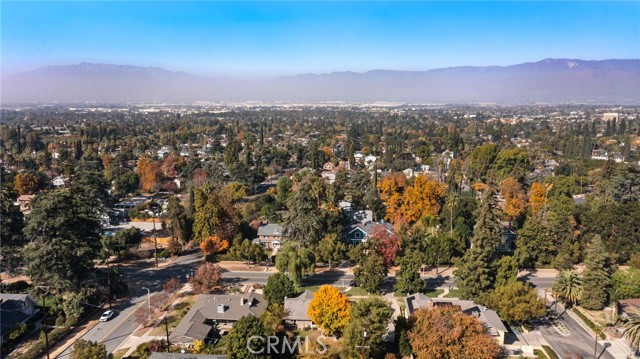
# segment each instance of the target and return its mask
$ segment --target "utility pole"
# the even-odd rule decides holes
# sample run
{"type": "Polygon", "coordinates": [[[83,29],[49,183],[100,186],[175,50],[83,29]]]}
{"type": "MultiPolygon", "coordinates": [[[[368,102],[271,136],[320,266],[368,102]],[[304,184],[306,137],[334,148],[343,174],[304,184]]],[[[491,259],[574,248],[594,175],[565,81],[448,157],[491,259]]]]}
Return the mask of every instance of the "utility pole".
{"type": "Polygon", "coordinates": [[[165,324],[166,339],[167,345],[167,352],[170,352],[170,344],[169,337],[168,322],[168,318],[165,316],[164,320],[165,324]]]}
{"type": "Polygon", "coordinates": [[[112,287],[110,271],[110,267],[107,258],[107,266],[108,284],[108,289],[109,305],[109,309],[112,309],[112,287]]]}
{"type": "Polygon", "coordinates": [[[158,261],[158,255],[157,236],[155,219],[155,215],[154,213],[153,224],[153,232],[154,242],[155,252],[154,250],[156,268],[160,267],[159,266],[158,261]]]}
{"type": "Polygon", "coordinates": [[[49,359],[49,344],[46,320],[47,322],[46,311],[45,300],[46,296],[43,292],[42,299],[43,320],[43,329],[45,336],[45,338],[46,358],[49,359]]]}

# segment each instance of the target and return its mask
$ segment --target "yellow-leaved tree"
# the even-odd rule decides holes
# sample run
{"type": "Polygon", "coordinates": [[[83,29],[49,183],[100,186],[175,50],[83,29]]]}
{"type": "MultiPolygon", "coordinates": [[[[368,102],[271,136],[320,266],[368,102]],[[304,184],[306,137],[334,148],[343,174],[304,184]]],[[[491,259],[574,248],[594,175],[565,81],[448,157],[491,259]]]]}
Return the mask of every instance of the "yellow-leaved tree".
{"type": "Polygon", "coordinates": [[[385,219],[394,224],[397,218],[401,216],[401,211],[403,195],[406,185],[406,177],[401,173],[391,173],[378,182],[377,186],[380,194],[380,198],[384,203],[386,207],[385,219]]]}
{"type": "Polygon", "coordinates": [[[157,161],[152,160],[146,157],[141,157],[138,161],[137,168],[137,173],[140,178],[141,190],[143,192],[150,192],[154,190],[161,178],[160,163],[157,161]]]}
{"type": "Polygon", "coordinates": [[[519,182],[513,177],[506,177],[501,183],[501,195],[505,198],[505,203],[503,212],[509,217],[510,222],[524,214],[526,207],[526,196],[519,182]]]}
{"type": "Polygon", "coordinates": [[[330,285],[324,285],[314,293],[314,297],[309,305],[307,313],[314,324],[324,331],[326,335],[332,335],[339,331],[343,330],[350,321],[350,313],[351,305],[347,296],[336,288],[330,285]]]}
{"type": "Polygon", "coordinates": [[[402,202],[402,213],[406,220],[411,223],[416,222],[421,218],[427,216],[435,216],[439,214],[441,207],[441,200],[446,190],[446,185],[436,181],[428,179],[420,173],[414,180],[413,186],[407,188],[404,194],[402,202]]]}
{"type": "Polygon", "coordinates": [[[536,215],[539,211],[546,203],[546,191],[551,188],[542,183],[536,182],[531,185],[529,200],[529,204],[531,208],[533,214],[536,215]]]}

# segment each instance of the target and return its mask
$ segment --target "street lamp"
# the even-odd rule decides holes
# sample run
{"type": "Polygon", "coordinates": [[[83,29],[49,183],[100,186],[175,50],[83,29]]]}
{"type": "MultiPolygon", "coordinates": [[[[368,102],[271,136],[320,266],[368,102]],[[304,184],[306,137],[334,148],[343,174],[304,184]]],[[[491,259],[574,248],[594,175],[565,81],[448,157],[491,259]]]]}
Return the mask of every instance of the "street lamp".
{"type": "Polygon", "coordinates": [[[361,348],[361,358],[364,359],[365,350],[370,347],[366,345],[365,346],[366,341],[367,333],[366,329],[363,333],[363,340],[362,345],[356,345],[356,348],[361,348]]]}
{"type": "Polygon", "coordinates": [[[154,249],[155,263],[156,268],[160,267],[159,266],[158,261],[158,250],[157,241],[156,222],[157,212],[154,211],[153,214],[153,231],[154,245],[155,251],[154,249]]]}
{"type": "Polygon", "coordinates": [[[148,306],[148,319],[150,319],[151,308],[150,303],[150,289],[146,287],[142,287],[141,289],[143,289],[147,290],[148,306]]]}

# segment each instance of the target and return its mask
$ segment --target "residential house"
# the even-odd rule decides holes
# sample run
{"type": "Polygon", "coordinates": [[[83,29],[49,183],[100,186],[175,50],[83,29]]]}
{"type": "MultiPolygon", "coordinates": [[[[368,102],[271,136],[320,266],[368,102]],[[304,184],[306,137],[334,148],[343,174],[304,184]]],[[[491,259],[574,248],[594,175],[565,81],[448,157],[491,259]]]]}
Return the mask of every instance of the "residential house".
{"type": "Polygon", "coordinates": [[[279,248],[282,244],[283,228],[280,224],[272,223],[268,223],[266,224],[262,224],[258,229],[258,237],[253,241],[261,244],[264,248],[273,249],[279,248]]]}
{"type": "Polygon", "coordinates": [[[227,331],[242,317],[248,315],[260,316],[267,307],[267,303],[262,295],[254,292],[238,294],[201,294],[198,299],[178,325],[174,330],[170,337],[171,343],[187,346],[192,346],[195,339],[200,341],[211,340],[219,333],[221,335],[227,331]]]}
{"type": "Polygon", "coordinates": [[[162,148],[157,151],[157,154],[158,158],[162,159],[171,153],[170,152],[168,148],[169,147],[163,146],[162,148]]]}
{"type": "Polygon", "coordinates": [[[336,166],[331,162],[327,162],[322,166],[323,171],[330,171],[330,172],[335,170],[336,168],[336,166]]]}
{"type": "Polygon", "coordinates": [[[331,171],[322,171],[321,173],[321,177],[327,181],[327,183],[332,184],[335,182],[336,176],[335,172],[331,171]]]}
{"type": "Polygon", "coordinates": [[[350,218],[350,223],[346,231],[346,242],[354,245],[365,242],[373,233],[375,229],[379,226],[390,233],[395,235],[393,225],[387,222],[377,222],[373,221],[373,213],[370,211],[356,211],[349,214],[350,218]]]}
{"type": "Polygon", "coordinates": [[[628,299],[618,300],[618,305],[619,315],[624,318],[627,319],[634,315],[634,313],[640,313],[640,298],[632,298],[628,299]]]}
{"type": "Polygon", "coordinates": [[[460,300],[440,298],[430,298],[420,293],[416,293],[405,298],[405,315],[408,317],[414,313],[417,309],[430,309],[441,306],[458,306],[463,313],[476,317],[480,321],[487,331],[496,341],[500,345],[504,345],[504,341],[505,335],[508,331],[504,324],[496,312],[483,306],[477,304],[469,300],[460,300]]]}
{"type": "Polygon", "coordinates": [[[32,208],[31,203],[35,197],[35,195],[20,195],[17,199],[18,206],[20,207],[20,211],[24,213],[28,213],[30,212],[32,208]]]}
{"type": "Polygon", "coordinates": [[[415,172],[412,168],[408,168],[402,171],[402,173],[407,177],[405,178],[410,179],[414,177],[415,176],[415,172]]]}
{"type": "Polygon", "coordinates": [[[190,155],[190,150],[188,146],[183,146],[179,154],[180,154],[181,157],[189,157],[190,155]]]}
{"type": "Polygon", "coordinates": [[[185,186],[187,182],[185,178],[182,177],[178,177],[173,179],[173,182],[176,186],[176,188],[181,189],[185,186]]]}
{"type": "Polygon", "coordinates": [[[57,188],[63,188],[68,186],[69,184],[69,177],[63,176],[56,176],[52,181],[52,185],[57,188]]]}
{"type": "Polygon", "coordinates": [[[364,160],[364,156],[361,152],[357,151],[354,154],[354,159],[356,163],[358,163],[362,164],[364,160]]]}
{"type": "Polygon", "coordinates": [[[173,352],[172,353],[162,352],[152,352],[148,359],[226,359],[229,357],[226,355],[202,354],[181,353],[177,353],[173,352]]]}
{"type": "Polygon", "coordinates": [[[373,155],[368,155],[364,157],[364,162],[365,166],[369,169],[372,169],[378,159],[378,157],[373,155]]]}
{"type": "Polygon", "coordinates": [[[11,332],[12,329],[21,324],[26,324],[31,319],[39,313],[36,301],[27,294],[16,294],[0,293],[0,343],[3,343],[6,335],[11,332]]]}
{"type": "Polygon", "coordinates": [[[502,222],[501,241],[497,248],[498,252],[506,253],[510,253],[514,251],[516,247],[517,232],[515,230],[510,224],[509,222],[502,222]]]}
{"type": "Polygon", "coordinates": [[[287,313],[285,321],[288,324],[295,325],[299,329],[315,328],[315,326],[307,313],[308,307],[314,296],[314,292],[306,290],[296,298],[285,298],[284,303],[284,308],[287,313]]]}

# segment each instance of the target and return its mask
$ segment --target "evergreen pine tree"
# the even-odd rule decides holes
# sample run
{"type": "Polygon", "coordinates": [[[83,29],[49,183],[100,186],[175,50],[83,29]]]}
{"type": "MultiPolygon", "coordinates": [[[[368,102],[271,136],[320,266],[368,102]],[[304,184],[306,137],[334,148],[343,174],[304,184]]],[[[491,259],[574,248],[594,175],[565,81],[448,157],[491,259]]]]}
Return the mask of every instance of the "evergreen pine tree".
{"type": "Polygon", "coordinates": [[[501,239],[501,231],[498,217],[495,211],[493,191],[488,187],[481,204],[476,212],[476,222],[473,235],[471,239],[471,247],[458,262],[458,268],[455,272],[456,282],[461,292],[462,298],[480,301],[483,295],[492,290],[495,283],[496,275],[496,251],[501,239]]]}
{"type": "Polygon", "coordinates": [[[608,304],[611,287],[611,274],[610,270],[611,266],[604,243],[599,235],[595,235],[590,242],[587,250],[585,259],[586,269],[583,276],[583,285],[584,291],[580,304],[584,307],[591,310],[601,310],[608,304]]]}
{"type": "Polygon", "coordinates": [[[625,119],[622,119],[620,123],[620,124],[618,132],[619,135],[625,135],[627,130],[627,125],[625,119]]]}
{"type": "Polygon", "coordinates": [[[623,148],[623,152],[622,154],[625,161],[629,161],[631,156],[631,151],[630,147],[631,143],[629,136],[628,136],[625,138],[625,142],[623,148]]]}

